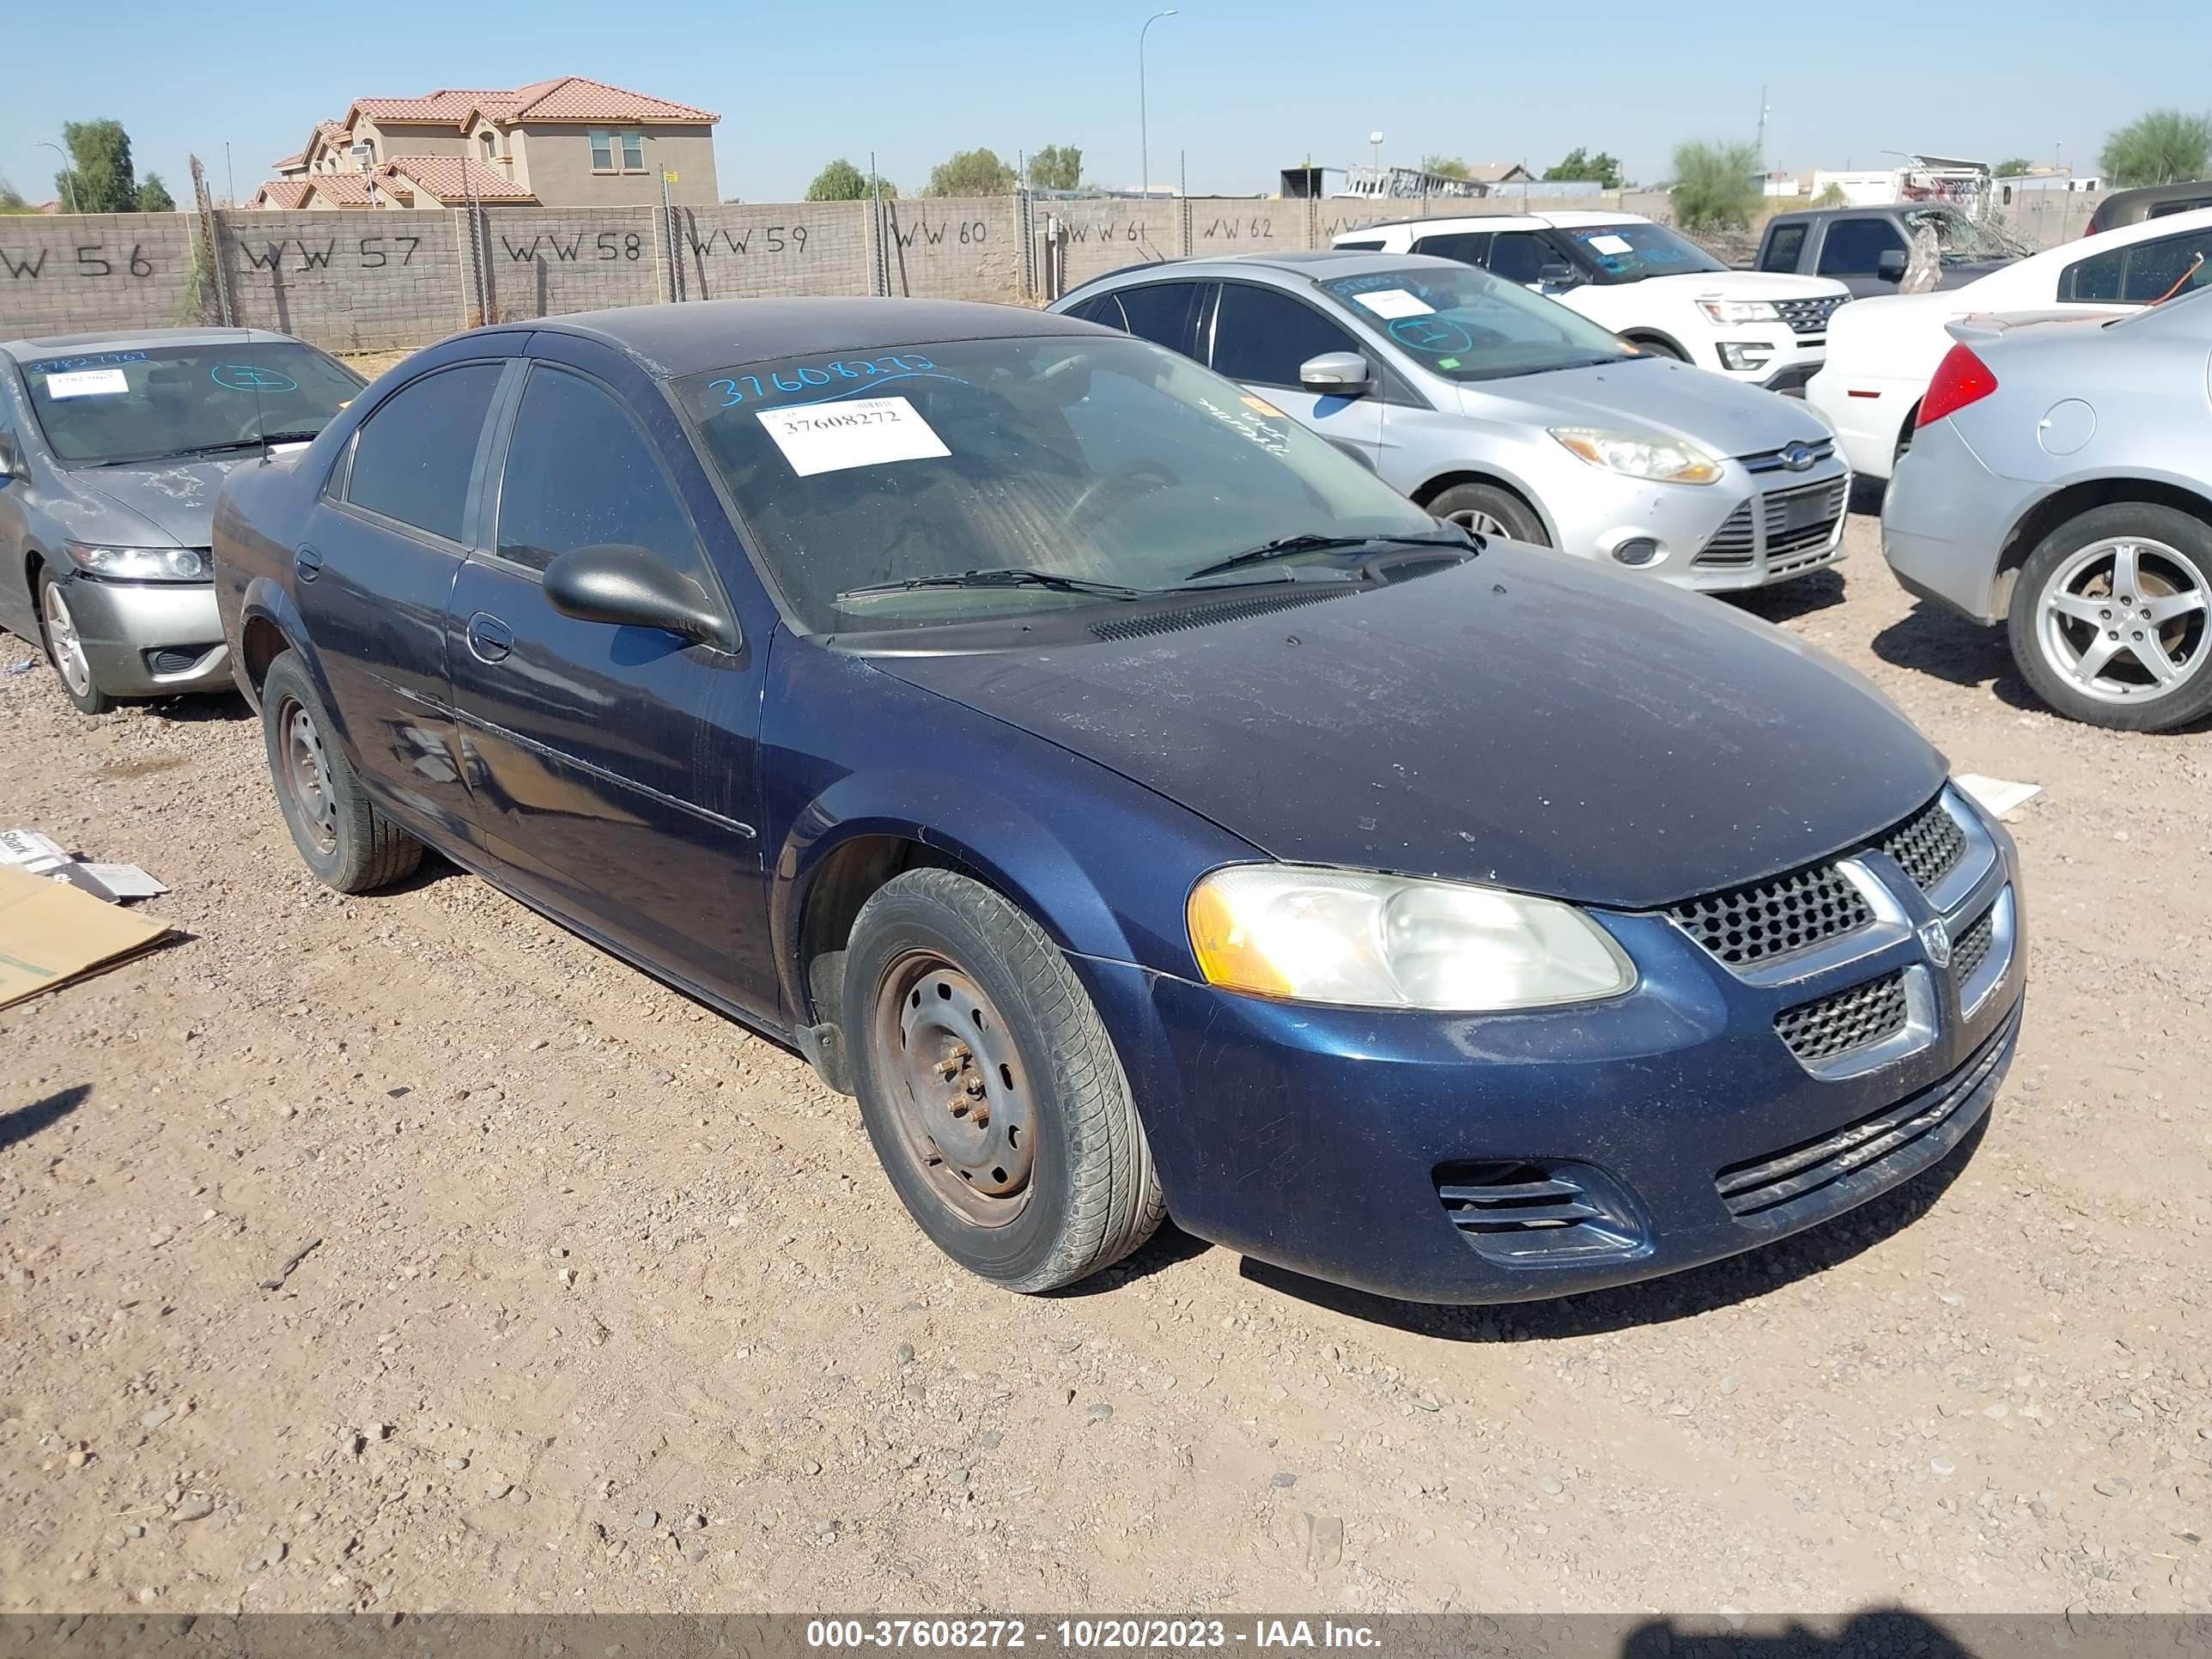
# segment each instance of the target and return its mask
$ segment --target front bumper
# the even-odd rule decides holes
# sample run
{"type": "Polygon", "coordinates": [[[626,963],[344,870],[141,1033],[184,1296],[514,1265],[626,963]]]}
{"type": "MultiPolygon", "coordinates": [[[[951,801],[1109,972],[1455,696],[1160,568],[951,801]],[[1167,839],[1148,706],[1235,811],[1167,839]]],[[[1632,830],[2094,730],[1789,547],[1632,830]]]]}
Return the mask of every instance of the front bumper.
{"type": "Polygon", "coordinates": [[[2009,838],[1968,807],[1981,856],[1925,898],[1880,854],[1863,854],[1898,900],[1863,950],[1755,981],[1729,969],[1663,915],[1607,914],[1599,918],[1639,965],[1638,988],[1602,1006],[1514,1015],[1455,1017],[1271,1004],[1122,964],[1077,960],[1127,1069],[1174,1218],[1188,1231],[1297,1272],[1380,1294],[1432,1303],[1504,1303],[1565,1295],[1653,1277],[1733,1255],[1818,1224],[1904,1182],[1944,1158],[1986,1114],[2014,1050],[2025,982],[2024,936],[2009,838]],[[1777,1035],[1776,1013],[1895,972],[1918,988],[1909,1038],[1812,1069],[1777,1035]],[[1597,1219],[1527,1228],[1484,1220],[1478,1188],[1486,1180],[1513,1194],[1565,1186],[1597,1219]],[[1989,915],[1997,945],[1959,974],[1935,965],[1924,931],[1941,915],[1966,927],[1989,915]]]}
{"type": "Polygon", "coordinates": [[[1703,486],[1642,483],[1604,475],[1602,482],[1568,479],[1547,499],[1570,504],[1561,512],[1559,547],[1617,568],[1624,573],[1705,592],[1751,589],[1807,574],[1839,558],[1850,499],[1850,474],[1840,463],[1830,458],[1806,472],[1747,472],[1741,462],[1731,462],[1722,481],[1703,486]],[[1799,499],[1818,513],[1814,522],[1802,525],[1790,517],[1799,499]]]}
{"type": "Polygon", "coordinates": [[[1912,448],[1899,460],[1885,495],[1881,520],[1883,556],[1905,589],[1987,625],[2003,621],[1998,601],[1997,568],[2003,542],[2041,495],[2044,487],[2002,477],[1989,471],[1951,420],[1941,420],[1918,431],[1912,448]]]}
{"type": "Polygon", "coordinates": [[[79,573],[69,577],[66,595],[94,681],[104,692],[118,696],[144,696],[228,690],[231,686],[230,662],[211,583],[138,583],[103,580],[79,573]]]}

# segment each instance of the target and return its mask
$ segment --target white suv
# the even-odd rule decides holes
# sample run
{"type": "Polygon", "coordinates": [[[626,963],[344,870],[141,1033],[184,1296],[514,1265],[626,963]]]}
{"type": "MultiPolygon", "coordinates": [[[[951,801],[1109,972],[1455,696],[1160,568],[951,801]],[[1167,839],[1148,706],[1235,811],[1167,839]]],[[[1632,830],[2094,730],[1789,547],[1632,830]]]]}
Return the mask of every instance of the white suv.
{"type": "Polygon", "coordinates": [[[1825,360],[1827,325],[1832,313],[1852,296],[1841,283],[1824,278],[1734,270],[1668,228],[1637,216],[1592,211],[1445,217],[1372,225],[1337,235],[1335,248],[1433,254],[1478,265],[1553,299],[1642,347],[1775,392],[1800,392],[1825,360]]]}

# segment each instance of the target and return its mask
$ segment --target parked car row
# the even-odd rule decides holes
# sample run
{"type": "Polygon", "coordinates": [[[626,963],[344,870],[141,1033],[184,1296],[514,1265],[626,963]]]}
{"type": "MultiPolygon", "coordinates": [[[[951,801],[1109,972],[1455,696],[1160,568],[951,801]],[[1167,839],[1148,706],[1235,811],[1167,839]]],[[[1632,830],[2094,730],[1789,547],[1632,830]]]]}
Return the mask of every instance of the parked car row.
{"type": "MultiPolygon", "coordinates": [[[[1419,503],[1393,485],[1454,421],[1487,421],[1497,382],[1547,376],[1527,441],[1590,494],[1664,483],[1694,500],[1772,499],[1745,459],[1788,447],[1803,406],[1638,353],[1515,283],[1407,253],[1188,264],[1108,282],[1054,313],[914,301],[746,301],[642,307],[472,330],[341,396],[313,441],[232,470],[215,507],[210,591],[231,672],[259,713],[275,794],[302,860],[333,888],[362,893],[405,877],[428,847],[810,1060],[857,1103],[890,1182],[925,1234],[980,1275],[1025,1291],[1073,1282],[1130,1251],[1164,1219],[1267,1261],[1391,1295],[1506,1302],[1626,1281],[1743,1250],[1846,1211],[1945,1157],[1984,1117],[2016,1044],[2025,975],[2023,912],[2009,840],[1878,691],[1794,637],[1598,550],[1527,546],[1449,481],[1419,503]],[[1267,373],[1240,307],[1299,307],[1267,373]]],[[[11,347],[43,468],[56,367],[94,342],[11,347]]],[[[223,340],[224,380],[265,386],[270,342],[223,340]]],[[[39,550],[66,593],[138,577],[39,550]]],[[[150,398],[154,377],[128,366],[60,401],[150,398]]],[[[4,489],[45,500],[48,474],[12,466],[4,489]]]]}

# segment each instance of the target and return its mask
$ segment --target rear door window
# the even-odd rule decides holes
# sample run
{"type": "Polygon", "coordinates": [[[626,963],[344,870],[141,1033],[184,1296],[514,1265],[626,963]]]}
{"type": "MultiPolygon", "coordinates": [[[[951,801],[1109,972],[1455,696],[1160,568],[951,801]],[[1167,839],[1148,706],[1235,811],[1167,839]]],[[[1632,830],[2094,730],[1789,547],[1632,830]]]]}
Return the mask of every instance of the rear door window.
{"type": "Polygon", "coordinates": [[[467,541],[470,489],[480,439],[504,366],[498,363],[471,363],[428,374],[387,398],[371,414],[356,435],[346,492],[348,502],[387,519],[459,544],[467,541]]]}
{"type": "Polygon", "coordinates": [[[2203,229],[2112,249],[2074,263],[2060,274],[2056,298],[2063,303],[2149,304],[2173,294],[2212,285],[2212,229],[2203,229]]]}
{"type": "Polygon", "coordinates": [[[1908,252],[1904,235],[1887,219],[1872,216],[1837,220],[1828,225],[1821,246],[1817,274],[1824,276],[1869,276],[1877,274],[1881,255],[1887,251],[1908,252]]]}
{"type": "Polygon", "coordinates": [[[1769,272],[1795,273],[1798,269],[1807,234],[1806,225],[1797,223],[1779,227],[1771,232],[1759,261],[1759,270],[1769,272]]]}
{"type": "Polygon", "coordinates": [[[1115,290],[1128,332],[1185,355],[1193,354],[1193,317],[1204,285],[1192,282],[1174,282],[1143,285],[1115,290]]]}
{"type": "Polygon", "coordinates": [[[1424,237],[1413,242],[1411,252],[1448,258],[1474,265],[1484,265],[1490,252],[1492,238],[1491,233],[1449,233],[1424,237]]]}

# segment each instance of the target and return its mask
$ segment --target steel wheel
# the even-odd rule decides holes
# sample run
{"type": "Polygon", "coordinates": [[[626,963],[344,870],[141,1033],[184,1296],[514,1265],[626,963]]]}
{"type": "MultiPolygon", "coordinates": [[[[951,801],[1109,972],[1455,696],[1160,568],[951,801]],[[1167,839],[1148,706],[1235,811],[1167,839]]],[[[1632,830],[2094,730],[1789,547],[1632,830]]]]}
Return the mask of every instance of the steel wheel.
{"type": "Polygon", "coordinates": [[[1034,1161],[1035,1113],[1012,1031],[981,985],[957,965],[933,952],[915,951],[894,961],[881,981],[872,1035],[877,1069],[887,1085],[902,1152],[941,1199],[973,1225],[1003,1227],[1020,1215],[1030,1197],[1034,1161]]]}
{"type": "Polygon", "coordinates": [[[2212,595],[2212,580],[2194,556],[2163,542],[2139,538],[2108,538],[2088,544],[2066,558],[2046,581],[2039,599],[2036,638],[2047,665],[2082,695],[2105,703],[2147,703],[2168,696],[2198,671],[2205,655],[2208,595],[2212,595]]]}
{"type": "Polygon", "coordinates": [[[288,699],[279,711],[278,726],[283,735],[283,763],[279,774],[281,783],[295,805],[299,821],[307,828],[317,852],[326,857],[337,846],[338,830],[337,802],[323,738],[310,713],[296,701],[288,699]]]}
{"type": "Polygon", "coordinates": [[[61,586],[51,581],[45,587],[43,617],[48,644],[58,670],[70,691],[81,700],[91,697],[94,678],[83,645],[61,586]]]}

